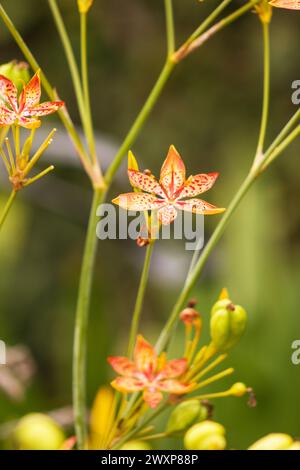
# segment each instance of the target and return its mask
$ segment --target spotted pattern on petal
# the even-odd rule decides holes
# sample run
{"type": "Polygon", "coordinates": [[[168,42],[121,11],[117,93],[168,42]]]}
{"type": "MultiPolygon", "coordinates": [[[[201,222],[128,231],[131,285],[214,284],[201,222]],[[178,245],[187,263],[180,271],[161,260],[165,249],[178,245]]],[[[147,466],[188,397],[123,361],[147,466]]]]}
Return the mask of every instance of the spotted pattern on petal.
{"type": "Polygon", "coordinates": [[[39,72],[36,72],[36,73],[29,82],[24,88],[20,97],[20,111],[28,111],[39,103],[41,96],[41,90],[39,72]]]}
{"type": "Polygon", "coordinates": [[[136,392],[142,390],[144,387],[144,382],[141,380],[136,379],[131,377],[118,377],[112,382],[111,383],[112,387],[121,392],[136,392]]]}
{"type": "Polygon", "coordinates": [[[167,205],[158,210],[158,218],[160,222],[164,225],[168,225],[172,223],[176,218],[177,216],[177,212],[173,205],[167,205]]]}
{"type": "Polygon", "coordinates": [[[144,391],[143,396],[144,401],[153,409],[156,408],[163,398],[163,396],[161,392],[155,387],[149,387],[144,391]]]}
{"type": "Polygon", "coordinates": [[[173,378],[181,376],[186,370],[187,368],[187,360],[183,358],[184,359],[177,359],[168,361],[162,371],[159,375],[160,378],[173,378]]]}
{"type": "Polygon", "coordinates": [[[26,110],[24,113],[29,116],[37,116],[39,117],[48,115],[53,113],[57,111],[64,105],[64,101],[57,101],[55,102],[45,102],[32,108],[26,110]]]}
{"type": "Polygon", "coordinates": [[[186,201],[177,201],[175,205],[179,209],[183,210],[197,214],[210,215],[217,214],[225,211],[225,209],[223,208],[219,208],[203,200],[199,199],[195,198],[197,199],[190,199],[186,201]]]}
{"type": "Polygon", "coordinates": [[[120,195],[112,201],[114,203],[127,210],[137,211],[141,211],[157,209],[161,207],[165,202],[156,198],[156,197],[150,194],[144,193],[126,193],[120,195]]]}
{"type": "Polygon", "coordinates": [[[6,77],[2,75],[0,75],[0,93],[5,101],[10,105],[13,110],[13,111],[17,112],[18,108],[17,89],[13,82],[6,77]]]}
{"type": "Polygon", "coordinates": [[[185,165],[184,165],[183,161],[173,145],[171,145],[167,157],[164,162],[161,169],[160,178],[160,183],[163,188],[170,199],[174,199],[175,195],[184,184],[186,175],[185,165]]]}
{"type": "Polygon", "coordinates": [[[165,380],[158,383],[158,386],[160,390],[174,394],[178,394],[179,395],[187,393],[192,390],[192,384],[187,385],[182,383],[178,380],[174,379],[169,379],[171,380],[165,380]]]}
{"type": "Polygon", "coordinates": [[[124,357],[108,357],[108,362],[117,373],[124,376],[131,376],[136,370],[136,369],[133,363],[128,358],[124,357]]]}
{"type": "Polygon", "coordinates": [[[0,104],[0,126],[6,125],[10,125],[14,123],[16,118],[15,115],[16,114],[12,111],[11,111],[3,105],[0,104]]]}
{"type": "Polygon", "coordinates": [[[200,174],[190,177],[181,191],[179,191],[178,198],[180,199],[184,198],[189,197],[189,198],[194,197],[209,190],[214,184],[220,173],[209,173],[207,174],[200,174]]]}
{"type": "Polygon", "coordinates": [[[153,193],[162,197],[165,198],[166,196],[163,190],[158,182],[154,176],[150,176],[138,171],[132,169],[128,169],[128,174],[131,185],[135,188],[139,189],[148,193],[153,193]]]}

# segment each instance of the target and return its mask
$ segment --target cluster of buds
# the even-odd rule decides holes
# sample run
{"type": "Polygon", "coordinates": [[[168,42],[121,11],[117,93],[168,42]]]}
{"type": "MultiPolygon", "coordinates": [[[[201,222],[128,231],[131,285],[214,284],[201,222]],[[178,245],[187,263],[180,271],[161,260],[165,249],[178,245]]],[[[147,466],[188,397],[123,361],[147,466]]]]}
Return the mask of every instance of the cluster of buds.
{"type": "Polygon", "coordinates": [[[281,433],[272,433],[260,439],[250,446],[248,450],[300,450],[300,441],[295,440],[289,435],[281,433]]]}

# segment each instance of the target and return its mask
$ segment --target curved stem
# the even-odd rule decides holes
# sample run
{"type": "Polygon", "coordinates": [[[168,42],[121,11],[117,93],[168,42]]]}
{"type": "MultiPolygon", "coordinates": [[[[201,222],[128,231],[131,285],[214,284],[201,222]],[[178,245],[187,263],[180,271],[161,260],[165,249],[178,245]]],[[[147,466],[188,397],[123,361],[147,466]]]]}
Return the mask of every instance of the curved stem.
{"type": "Polygon", "coordinates": [[[258,160],[259,160],[263,152],[268,120],[269,110],[270,86],[270,48],[269,27],[269,23],[262,22],[263,34],[264,65],[263,92],[263,102],[261,123],[258,142],[256,154],[258,160]]]}
{"type": "Polygon", "coordinates": [[[8,199],[0,217],[0,229],[1,229],[5,221],[9,211],[14,201],[17,194],[18,193],[14,190],[13,189],[8,199]]]}
{"type": "Polygon", "coordinates": [[[80,13],[81,35],[81,64],[82,80],[84,99],[85,112],[86,118],[86,122],[87,140],[93,162],[95,164],[97,161],[94,135],[90,102],[89,82],[88,75],[87,52],[87,13],[80,13]]]}
{"type": "Polygon", "coordinates": [[[175,49],[175,35],[174,26],[173,7],[172,0],[165,0],[165,13],[166,21],[167,43],[167,47],[168,57],[170,57],[173,53],[175,49]]]}
{"type": "Polygon", "coordinates": [[[88,321],[89,308],[94,267],[97,249],[96,227],[97,223],[97,216],[96,211],[98,206],[102,201],[104,197],[104,193],[100,190],[95,190],[92,203],[85,245],[79,285],[75,323],[73,359],[73,399],[75,422],[75,428],[78,441],[78,448],[83,449],[87,442],[86,421],[86,365],[88,321]]]}
{"type": "Polygon", "coordinates": [[[132,355],[134,347],[140,319],[145,293],[146,288],[149,275],[149,272],[154,245],[154,242],[150,242],[146,249],[144,264],[141,276],[134,310],[132,320],[129,343],[128,348],[128,354],[129,358],[132,355]]]}

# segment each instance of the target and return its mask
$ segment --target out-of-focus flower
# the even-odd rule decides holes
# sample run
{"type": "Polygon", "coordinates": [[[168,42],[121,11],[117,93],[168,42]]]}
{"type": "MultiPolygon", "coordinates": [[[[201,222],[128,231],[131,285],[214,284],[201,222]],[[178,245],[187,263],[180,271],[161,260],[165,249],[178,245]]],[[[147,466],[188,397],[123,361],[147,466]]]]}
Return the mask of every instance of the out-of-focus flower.
{"type": "Polygon", "coordinates": [[[22,91],[24,84],[28,83],[30,79],[29,68],[28,64],[25,62],[19,62],[13,59],[13,61],[0,65],[0,75],[2,75],[9,79],[14,83],[18,90],[18,93],[22,91]]]}
{"type": "Polygon", "coordinates": [[[19,97],[16,85],[8,78],[3,75],[0,75],[0,92],[3,103],[0,106],[0,126],[10,126],[14,124],[26,128],[31,129],[39,127],[41,123],[37,118],[51,114],[55,112],[64,105],[64,101],[45,102],[40,104],[41,92],[41,88],[39,72],[37,71],[28,84],[24,85],[19,97]]]}
{"type": "Polygon", "coordinates": [[[272,0],[270,3],[271,6],[279,8],[295,10],[300,10],[300,1],[298,0],[272,0]]]}
{"type": "Polygon", "coordinates": [[[184,437],[184,445],[187,450],[223,450],[226,448],[225,429],[222,425],[216,422],[211,421],[207,420],[197,424],[193,425],[187,432],[184,437]]]}
{"type": "Polygon", "coordinates": [[[167,225],[173,222],[177,216],[177,210],[183,210],[197,214],[210,215],[223,212],[225,208],[219,208],[195,197],[209,190],[213,185],[218,177],[218,173],[199,174],[186,179],[186,172],[184,163],[179,154],[173,145],[171,145],[166,159],[161,168],[159,183],[153,175],[146,174],[133,169],[128,170],[129,179],[132,186],[145,192],[135,192],[122,194],[113,200],[114,203],[127,210],[139,211],[158,210],[158,219],[162,224],[167,225]]]}
{"type": "Polygon", "coordinates": [[[178,359],[167,361],[164,353],[159,357],[154,348],[139,334],[136,344],[134,354],[134,361],[131,361],[125,357],[109,357],[108,361],[113,368],[122,377],[118,377],[110,384],[117,390],[130,393],[143,391],[143,399],[151,408],[155,408],[161,401],[163,397],[162,392],[178,395],[186,394],[193,388],[193,384],[182,383],[178,378],[187,370],[187,359],[178,359]]]}
{"type": "Polygon", "coordinates": [[[15,447],[20,450],[59,450],[65,440],[65,436],[61,427],[50,417],[41,413],[32,413],[23,417],[19,422],[13,433],[12,437],[15,447]]]}
{"type": "Polygon", "coordinates": [[[267,435],[260,439],[250,446],[248,450],[300,450],[300,442],[294,441],[292,437],[289,435],[281,433],[272,433],[267,435]]]}
{"type": "Polygon", "coordinates": [[[92,5],[94,0],[77,0],[78,4],[78,8],[80,13],[87,13],[89,9],[90,9],[92,5]]]}

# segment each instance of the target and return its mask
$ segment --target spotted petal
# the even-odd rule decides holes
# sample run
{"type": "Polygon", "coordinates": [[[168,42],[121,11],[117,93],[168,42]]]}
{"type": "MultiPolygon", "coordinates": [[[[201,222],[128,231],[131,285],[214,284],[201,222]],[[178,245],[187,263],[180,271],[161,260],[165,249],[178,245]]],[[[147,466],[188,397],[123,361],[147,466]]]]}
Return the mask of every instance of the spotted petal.
{"type": "Polygon", "coordinates": [[[168,361],[163,369],[159,374],[160,379],[161,378],[173,378],[181,376],[186,370],[187,368],[187,360],[185,359],[176,359],[174,360],[168,361]]]}
{"type": "Polygon", "coordinates": [[[144,390],[143,397],[144,401],[153,409],[156,408],[163,398],[163,396],[161,392],[155,388],[150,387],[144,390]]]}
{"type": "Polygon", "coordinates": [[[32,78],[27,85],[25,85],[22,92],[20,96],[20,112],[27,112],[39,103],[41,96],[41,89],[39,72],[38,70],[32,78]]]}
{"type": "Polygon", "coordinates": [[[163,188],[167,194],[169,198],[173,198],[179,189],[184,185],[186,173],[184,164],[179,154],[173,145],[171,145],[166,159],[163,164],[161,169],[160,178],[160,183],[163,188]]]}
{"type": "Polygon", "coordinates": [[[223,208],[219,208],[203,200],[199,199],[195,198],[197,199],[191,199],[184,201],[177,201],[175,205],[179,209],[183,210],[197,214],[210,215],[221,213],[225,211],[227,209],[223,208]]]}
{"type": "Polygon", "coordinates": [[[113,200],[112,202],[127,210],[137,211],[141,211],[157,209],[161,207],[165,202],[164,200],[158,199],[154,196],[149,194],[143,193],[126,193],[122,194],[113,200]]]}
{"type": "Polygon", "coordinates": [[[144,386],[144,382],[140,380],[134,378],[128,377],[118,377],[113,381],[111,382],[111,386],[117,390],[121,392],[129,392],[127,393],[137,392],[143,390],[144,386]]]}
{"type": "Polygon", "coordinates": [[[0,126],[10,125],[14,123],[16,119],[16,117],[15,113],[2,104],[0,104],[0,126]]]}
{"type": "Polygon", "coordinates": [[[19,125],[27,129],[35,129],[40,127],[41,123],[41,121],[33,118],[27,118],[23,116],[22,116],[17,120],[19,125]]]}
{"type": "Polygon", "coordinates": [[[177,212],[173,205],[169,204],[170,205],[165,205],[163,208],[159,209],[158,214],[158,218],[160,222],[164,225],[168,225],[172,223],[176,218],[177,216],[177,212]]]}
{"type": "Polygon", "coordinates": [[[132,376],[136,370],[134,365],[128,358],[124,357],[108,357],[108,362],[117,373],[123,376],[132,376]]]}
{"type": "Polygon", "coordinates": [[[157,367],[157,354],[153,347],[140,335],[138,335],[136,344],[134,352],[134,361],[136,368],[138,371],[146,374],[150,374],[154,373],[157,367]]]}
{"type": "Polygon", "coordinates": [[[219,175],[220,174],[215,172],[213,173],[204,174],[200,174],[193,176],[189,177],[185,185],[181,191],[179,191],[178,198],[181,199],[186,197],[191,198],[196,196],[209,190],[214,184],[219,175]]]}
{"type": "Polygon", "coordinates": [[[0,93],[5,101],[6,102],[10,105],[13,110],[13,111],[17,112],[18,110],[18,100],[17,98],[18,94],[17,89],[13,82],[6,77],[2,75],[0,75],[0,93]]]}
{"type": "Polygon", "coordinates": [[[62,101],[55,101],[53,102],[45,102],[32,108],[26,110],[26,113],[24,110],[24,114],[28,116],[45,116],[53,113],[59,110],[65,103],[62,101]]]}
{"type": "Polygon", "coordinates": [[[293,10],[300,10],[300,1],[298,0],[274,0],[270,2],[269,2],[271,6],[281,8],[293,10]]]}
{"type": "Polygon", "coordinates": [[[157,383],[157,387],[158,386],[160,390],[173,394],[179,395],[187,393],[191,391],[193,387],[193,384],[186,384],[182,383],[177,380],[173,379],[169,379],[171,380],[165,380],[158,382],[157,383]]]}
{"type": "Polygon", "coordinates": [[[154,176],[147,175],[141,172],[137,171],[133,169],[129,169],[128,174],[131,185],[135,188],[139,189],[148,193],[153,193],[162,197],[165,198],[166,196],[163,190],[158,182],[154,176]]]}

